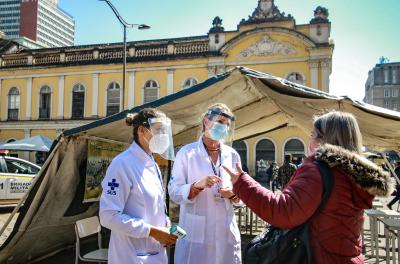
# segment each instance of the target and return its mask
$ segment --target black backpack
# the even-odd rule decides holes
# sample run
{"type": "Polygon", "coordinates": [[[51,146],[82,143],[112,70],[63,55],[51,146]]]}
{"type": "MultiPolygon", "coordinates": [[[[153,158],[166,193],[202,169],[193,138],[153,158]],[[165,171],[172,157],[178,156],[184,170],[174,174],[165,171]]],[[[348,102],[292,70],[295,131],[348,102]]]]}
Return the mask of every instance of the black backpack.
{"type": "MultiPolygon", "coordinates": [[[[291,264],[307,263],[310,264],[312,261],[312,256],[309,242],[308,223],[309,218],[305,223],[301,225],[288,230],[284,230],[273,226],[268,226],[264,232],[254,238],[246,247],[244,251],[244,264],[276,264],[280,263],[291,264]]],[[[333,176],[329,167],[326,163],[319,161],[315,161],[319,168],[323,184],[323,196],[320,204],[314,215],[321,209],[329,197],[333,187],[333,176]]]]}

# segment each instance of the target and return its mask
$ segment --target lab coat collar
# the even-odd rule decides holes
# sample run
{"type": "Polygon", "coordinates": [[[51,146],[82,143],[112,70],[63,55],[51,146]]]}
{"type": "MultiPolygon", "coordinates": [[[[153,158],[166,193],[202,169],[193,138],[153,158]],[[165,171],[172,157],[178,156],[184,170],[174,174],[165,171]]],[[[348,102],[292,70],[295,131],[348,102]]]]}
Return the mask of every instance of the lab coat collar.
{"type": "Polygon", "coordinates": [[[151,163],[152,164],[154,162],[152,157],[147,153],[135,142],[133,142],[129,148],[129,149],[134,156],[143,161],[143,163],[147,165],[147,164],[151,163]]]}
{"type": "MultiPolygon", "coordinates": [[[[230,152],[231,152],[229,148],[229,147],[222,143],[220,143],[221,153],[221,157],[222,161],[229,156],[230,152]]],[[[208,157],[208,154],[204,146],[202,139],[202,137],[200,137],[200,139],[198,141],[198,149],[200,154],[205,157],[208,157]]]]}

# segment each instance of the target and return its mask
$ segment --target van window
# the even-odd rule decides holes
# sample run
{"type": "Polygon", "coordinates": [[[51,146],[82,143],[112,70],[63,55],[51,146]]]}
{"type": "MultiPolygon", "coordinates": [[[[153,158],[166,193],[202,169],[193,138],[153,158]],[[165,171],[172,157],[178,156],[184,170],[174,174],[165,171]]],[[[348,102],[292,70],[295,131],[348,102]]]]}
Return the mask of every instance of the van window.
{"type": "Polygon", "coordinates": [[[37,174],[39,170],[39,169],[27,163],[17,160],[10,159],[6,159],[6,163],[8,171],[8,173],[25,174],[37,174]]]}

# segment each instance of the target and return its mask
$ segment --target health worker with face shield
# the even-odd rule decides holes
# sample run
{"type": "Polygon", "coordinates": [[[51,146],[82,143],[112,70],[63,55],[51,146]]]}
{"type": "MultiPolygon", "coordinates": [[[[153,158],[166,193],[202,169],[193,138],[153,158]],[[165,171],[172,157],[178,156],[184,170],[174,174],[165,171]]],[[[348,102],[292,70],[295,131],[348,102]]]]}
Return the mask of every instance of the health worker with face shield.
{"type": "Polygon", "coordinates": [[[183,146],[177,154],[172,171],[172,175],[168,187],[171,199],[180,206],[179,226],[186,230],[187,236],[177,242],[175,253],[175,263],[186,264],[208,263],[213,264],[228,264],[241,263],[240,233],[236,222],[233,205],[241,205],[240,199],[232,192],[232,186],[229,175],[223,170],[222,165],[235,170],[236,164],[240,162],[240,157],[236,151],[225,143],[229,143],[233,140],[234,123],[235,119],[230,109],[225,104],[217,104],[210,107],[202,117],[202,131],[200,139],[193,143],[183,146]]]}
{"type": "Polygon", "coordinates": [[[128,125],[133,126],[133,142],[128,149],[114,158],[108,168],[102,184],[103,191],[100,200],[100,220],[102,225],[111,230],[111,235],[108,254],[108,263],[113,264],[128,263],[143,264],[147,263],[156,264],[163,264],[168,263],[165,247],[173,245],[178,237],[169,233],[170,220],[166,214],[165,197],[165,191],[160,171],[153,157],[154,152],[166,159],[173,160],[174,156],[171,127],[171,120],[162,112],[148,107],[135,114],[128,114],[126,121],[128,125]]]}

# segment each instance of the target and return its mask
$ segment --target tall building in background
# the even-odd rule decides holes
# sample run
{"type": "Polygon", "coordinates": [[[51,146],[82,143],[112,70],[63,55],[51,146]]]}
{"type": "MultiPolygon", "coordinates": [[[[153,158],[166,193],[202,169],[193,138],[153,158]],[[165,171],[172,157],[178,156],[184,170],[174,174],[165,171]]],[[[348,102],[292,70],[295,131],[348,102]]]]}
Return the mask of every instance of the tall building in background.
{"type": "Polygon", "coordinates": [[[365,96],[364,101],[367,103],[378,106],[397,111],[399,111],[400,100],[399,96],[400,84],[400,62],[388,63],[383,61],[378,64],[370,71],[369,70],[368,78],[365,85],[365,96]]]}
{"type": "Polygon", "coordinates": [[[0,30],[6,34],[6,38],[15,40],[26,47],[29,42],[30,48],[71,46],[74,45],[74,35],[75,23],[73,17],[58,7],[58,0],[0,0],[0,30]],[[36,47],[32,42],[36,43],[36,47]]]}

